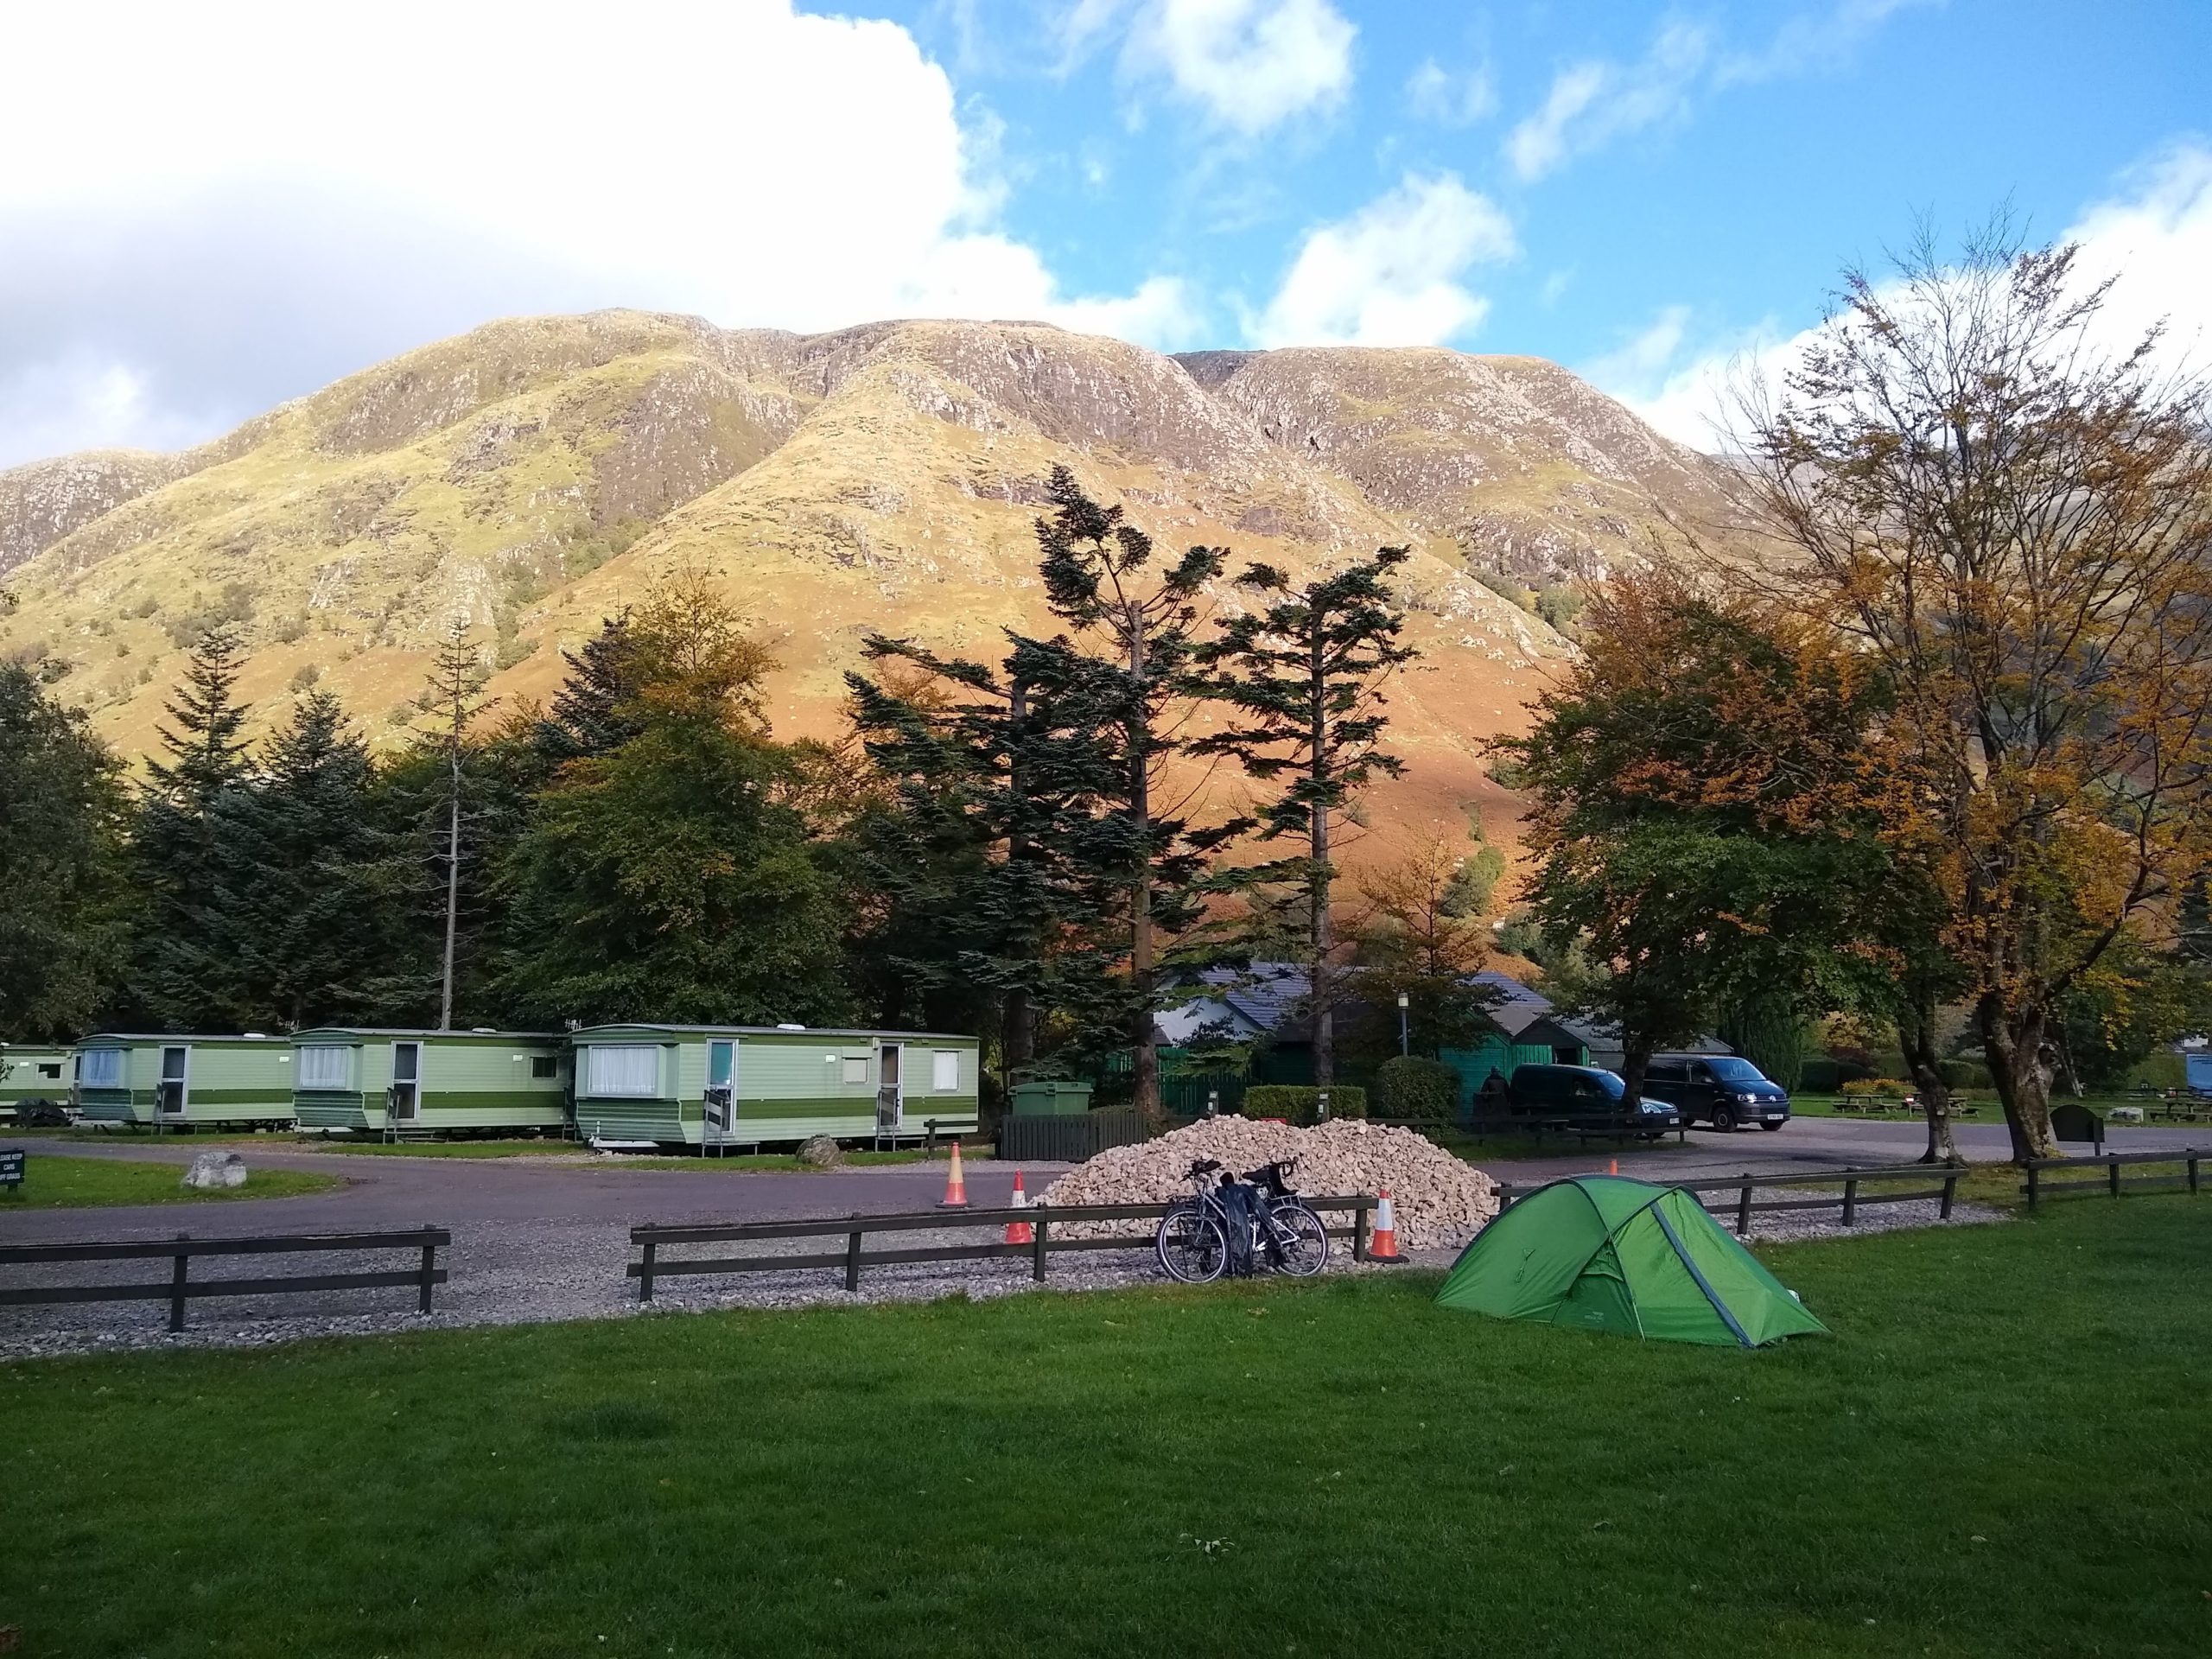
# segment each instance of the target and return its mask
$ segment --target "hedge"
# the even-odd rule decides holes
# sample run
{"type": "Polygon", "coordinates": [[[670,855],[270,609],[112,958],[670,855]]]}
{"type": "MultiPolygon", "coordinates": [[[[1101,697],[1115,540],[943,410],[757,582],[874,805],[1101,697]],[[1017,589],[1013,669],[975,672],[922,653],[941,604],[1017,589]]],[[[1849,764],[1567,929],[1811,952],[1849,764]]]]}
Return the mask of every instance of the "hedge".
{"type": "Polygon", "coordinates": [[[1385,1061],[1378,1069],[1374,1087],[1378,1116],[1389,1120],[1430,1123],[1449,1123],[1457,1118],[1461,1081],[1458,1071],[1446,1064],[1422,1058],[1396,1057],[1385,1061]]]}
{"type": "MultiPolygon", "coordinates": [[[[1309,1086],[1275,1084],[1255,1084],[1246,1090],[1239,1111],[1247,1118],[1280,1118],[1299,1127],[1311,1126],[1316,1120],[1317,1101],[1321,1090],[1309,1086]]],[[[1368,1114],[1367,1090],[1357,1085],[1337,1085],[1329,1090],[1331,1118],[1365,1118],[1368,1114]]]]}

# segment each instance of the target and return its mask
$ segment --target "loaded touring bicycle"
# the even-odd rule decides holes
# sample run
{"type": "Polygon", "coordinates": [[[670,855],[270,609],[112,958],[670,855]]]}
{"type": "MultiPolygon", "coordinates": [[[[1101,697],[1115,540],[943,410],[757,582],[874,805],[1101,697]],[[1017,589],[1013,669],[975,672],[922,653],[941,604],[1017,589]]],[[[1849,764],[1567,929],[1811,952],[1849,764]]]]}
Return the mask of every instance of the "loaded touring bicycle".
{"type": "Polygon", "coordinates": [[[320,1028],[294,1033],[292,1090],[297,1122],[303,1130],[403,1135],[566,1133],[568,1070],[566,1039],[556,1034],[474,1030],[320,1028]]]}
{"type": "Polygon", "coordinates": [[[794,1143],[816,1135],[887,1143],[976,1133],[979,1126],[979,1053],[973,1036],[884,1031],[609,1024],[572,1033],[575,1058],[575,1122],[580,1137],[599,1145],[684,1145],[707,1150],[794,1143]]]}
{"type": "Polygon", "coordinates": [[[248,1128],[287,1127],[294,1116],[290,1040],[262,1035],[188,1035],[103,1033],[85,1038],[74,1050],[73,1086],[79,1116],[88,1122],[170,1128],[248,1128]]]}

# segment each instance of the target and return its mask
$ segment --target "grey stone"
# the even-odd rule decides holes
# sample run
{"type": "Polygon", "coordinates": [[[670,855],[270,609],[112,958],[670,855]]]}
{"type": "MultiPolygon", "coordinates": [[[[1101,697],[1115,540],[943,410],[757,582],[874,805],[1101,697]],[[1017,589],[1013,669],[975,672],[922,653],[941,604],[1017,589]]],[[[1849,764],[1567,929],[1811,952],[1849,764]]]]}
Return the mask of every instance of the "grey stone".
{"type": "Polygon", "coordinates": [[[240,1187],[247,1183],[248,1171],[243,1157],[236,1152],[209,1152],[197,1154],[183,1175],[181,1184],[186,1189],[213,1190],[240,1187]]]}
{"type": "Polygon", "coordinates": [[[798,1162],[805,1167],[823,1169],[839,1166],[844,1162],[842,1152],[836,1140],[829,1136],[817,1135],[808,1139],[799,1147],[797,1155],[798,1162]]]}

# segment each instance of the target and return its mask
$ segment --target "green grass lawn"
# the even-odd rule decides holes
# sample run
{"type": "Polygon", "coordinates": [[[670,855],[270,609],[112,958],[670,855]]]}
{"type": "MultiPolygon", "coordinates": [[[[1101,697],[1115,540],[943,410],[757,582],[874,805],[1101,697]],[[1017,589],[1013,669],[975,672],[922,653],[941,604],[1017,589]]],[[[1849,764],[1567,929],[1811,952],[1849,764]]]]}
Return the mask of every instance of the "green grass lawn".
{"type": "Polygon", "coordinates": [[[2035,1221],[1775,1249],[1766,1257],[1837,1332],[1758,1354],[1643,1344],[1438,1311],[1423,1275],[806,1313],[702,1315],[23,1363],[0,1368],[6,1451],[0,1610],[29,1654],[424,1656],[1369,1654],[2196,1654],[2212,1649],[2212,1205],[2181,1197],[2068,1205],[2035,1221]]]}
{"type": "Polygon", "coordinates": [[[340,1177],[265,1167],[250,1168],[248,1183],[241,1188],[206,1191],[182,1187],[183,1166],[176,1164],[60,1156],[35,1152],[26,1161],[26,1177],[19,1196],[0,1198],[0,1217],[14,1208],[99,1207],[289,1197],[323,1191],[343,1184],[340,1177]]]}

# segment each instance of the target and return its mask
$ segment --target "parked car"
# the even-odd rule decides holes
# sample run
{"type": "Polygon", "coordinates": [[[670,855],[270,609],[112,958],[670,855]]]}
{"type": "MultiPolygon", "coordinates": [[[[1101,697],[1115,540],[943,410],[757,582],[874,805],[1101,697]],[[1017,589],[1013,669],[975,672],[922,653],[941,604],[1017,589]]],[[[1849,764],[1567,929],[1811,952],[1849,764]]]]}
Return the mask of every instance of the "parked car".
{"type": "Polygon", "coordinates": [[[1679,1126],[1679,1116],[1672,1105],[1653,1097],[1642,1100],[1632,1115],[1625,1109],[1625,1088],[1622,1079],[1611,1071],[1593,1067],[1557,1065],[1523,1065],[1515,1068],[1503,1095],[1507,1123],[1523,1127],[1561,1128],[1582,1133],[1641,1137],[1650,1141],[1679,1126]]]}
{"type": "Polygon", "coordinates": [[[1741,1057],[1683,1054],[1655,1055],[1647,1066],[1643,1091],[1649,1096],[1669,1102],[1680,1113],[1686,1126],[1708,1122],[1716,1130],[1731,1131],[1745,1123],[1756,1123],[1764,1130],[1777,1130],[1792,1116],[1789,1094],[1741,1057]]]}

